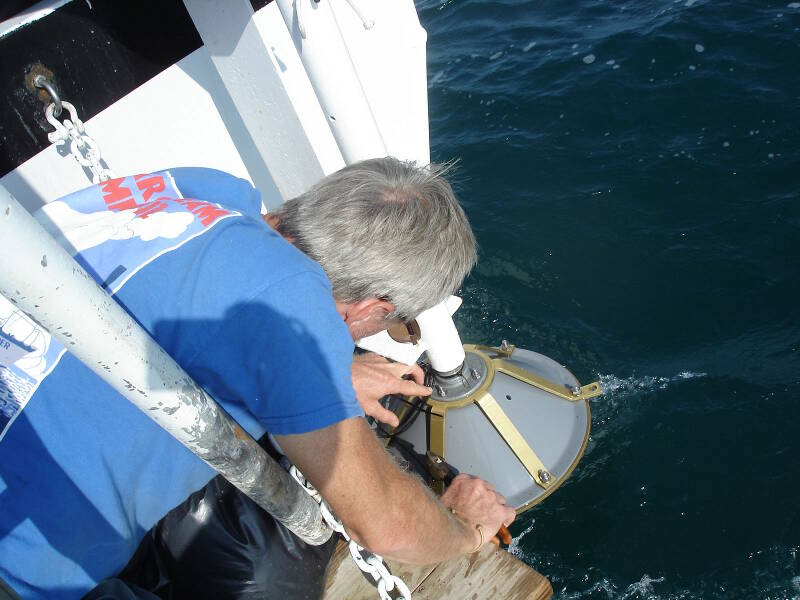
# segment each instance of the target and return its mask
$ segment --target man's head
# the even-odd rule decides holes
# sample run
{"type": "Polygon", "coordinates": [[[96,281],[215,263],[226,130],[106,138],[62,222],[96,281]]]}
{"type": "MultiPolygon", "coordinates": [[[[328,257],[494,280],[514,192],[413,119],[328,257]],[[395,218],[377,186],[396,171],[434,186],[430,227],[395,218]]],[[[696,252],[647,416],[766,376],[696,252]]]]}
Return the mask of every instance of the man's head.
{"type": "MultiPolygon", "coordinates": [[[[349,166],[325,178],[304,194],[283,204],[276,212],[278,230],[301,250],[320,264],[331,281],[336,302],[353,307],[353,319],[364,317],[374,324],[387,318],[411,318],[455,292],[476,261],[475,240],[470,225],[439,165],[422,168],[392,158],[366,160],[349,166]]],[[[385,328],[365,326],[359,337],[385,328]]]]}

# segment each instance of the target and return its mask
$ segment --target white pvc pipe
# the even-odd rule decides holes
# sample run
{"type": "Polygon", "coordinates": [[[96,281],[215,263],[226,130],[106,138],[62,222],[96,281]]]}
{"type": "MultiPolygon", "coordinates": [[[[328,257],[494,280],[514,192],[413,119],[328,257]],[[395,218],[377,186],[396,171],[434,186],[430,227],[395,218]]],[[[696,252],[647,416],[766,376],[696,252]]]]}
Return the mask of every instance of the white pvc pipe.
{"type": "Polygon", "coordinates": [[[164,429],[307,543],[318,545],[330,539],[331,531],[323,522],[319,507],[305,491],[223,410],[189,376],[91,277],[4,188],[0,185],[0,235],[5,249],[0,254],[0,293],[44,327],[77,358],[164,429]]]}
{"type": "Polygon", "coordinates": [[[416,319],[421,331],[421,343],[427,347],[427,355],[432,368],[439,373],[449,374],[457,370],[463,365],[465,358],[465,352],[459,335],[447,305],[447,300],[421,313],[416,319]]]}
{"type": "Polygon", "coordinates": [[[371,109],[328,1],[300,0],[276,0],[281,13],[337,143],[347,164],[370,158],[385,157],[387,152],[371,109]]]}

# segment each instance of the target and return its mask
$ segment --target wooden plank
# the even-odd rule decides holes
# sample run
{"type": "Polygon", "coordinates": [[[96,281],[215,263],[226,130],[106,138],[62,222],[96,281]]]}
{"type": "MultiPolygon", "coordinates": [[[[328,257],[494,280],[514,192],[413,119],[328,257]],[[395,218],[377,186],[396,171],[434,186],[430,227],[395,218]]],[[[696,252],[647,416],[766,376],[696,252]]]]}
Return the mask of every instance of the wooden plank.
{"type": "Polygon", "coordinates": [[[553,590],[547,578],[516,558],[508,552],[489,544],[478,553],[464,556],[459,559],[440,564],[414,591],[414,600],[430,600],[447,599],[478,600],[489,598],[495,598],[507,600],[547,600],[552,596],[553,590]]]}
{"type": "MultiPolygon", "coordinates": [[[[501,598],[505,600],[546,600],[552,596],[552,588],[546,578],[504,550],[488,545],[478,553],[464,556],[459,559],[431,566],[421,567],[388,561],[391,572],[402,578],[412,591],[414,600],[436,600],[452,598],[462,600],[490,598],[501,598]]],[[[329,565],[324,600],[375,600],[377,592],[351,560],[347,546],[340,542],[329,565]]]]}
{"type": "MultiPolygon", "coordinates": [[[[347,544],[341,539],[328,566],[326,589],[322,600],[375,600],[377,596],[376,588],[368,582],[364,575],[351,559],[347,544]]],[[[390,562],[389,567],[392,574],[401,577],[412,592],[434,569],[436,565],[418,566],[390,562]]]]}

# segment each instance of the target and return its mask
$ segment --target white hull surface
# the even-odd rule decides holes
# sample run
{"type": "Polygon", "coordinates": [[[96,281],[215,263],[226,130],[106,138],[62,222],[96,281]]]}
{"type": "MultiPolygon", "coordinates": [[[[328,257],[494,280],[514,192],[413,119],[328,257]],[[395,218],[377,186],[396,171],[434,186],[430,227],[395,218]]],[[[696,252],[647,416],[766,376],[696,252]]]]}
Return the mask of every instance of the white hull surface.
{"type": "MultiPolygon", "coordinates": [[[[247,0],[225,2],[186,0],[185,4],[205,44],[86,121],[87,133],[99,144],[105,162],[117,175],[148,172],[172,166],[200,166],[220,169],[249,180],[261,190],[266,210],[303,191],[323,176],[345,166],[344,155],[359,159],[383,153],[425,164],[429,159],[425,49],[426,34],[419,24],[412,0],[364,3],[374,24],[369,30],[345,0],[330,0],[331,19],[317,22],[312,0],[300,0],[307,38],[300,37],[296,11],[287,11],[288,25],[275,1],[254,13],[247,0]],[[346,87],[334,72],[310,78],[300,56],[313,55],[315,41],[338,38],[349,57],[356,77],[346,87]],[[337,130],[335,108],[354,104],[370,108],[361,120],[375,124],[380,143],[355,152],[350,148],[364,135],[359,127],[337,130]],[[321,104],[316,90],[324,91],[325,101],[321,104]]],[[[63,149],[50,146],[0,178],[0,183],[29,210],[90,184],[84,170],[63,149]]],[[[359,114],[342,114],[341,121],[355,120],[359,114]]],[[[59,80],[58,65],[46,65],[59,80]]]]}

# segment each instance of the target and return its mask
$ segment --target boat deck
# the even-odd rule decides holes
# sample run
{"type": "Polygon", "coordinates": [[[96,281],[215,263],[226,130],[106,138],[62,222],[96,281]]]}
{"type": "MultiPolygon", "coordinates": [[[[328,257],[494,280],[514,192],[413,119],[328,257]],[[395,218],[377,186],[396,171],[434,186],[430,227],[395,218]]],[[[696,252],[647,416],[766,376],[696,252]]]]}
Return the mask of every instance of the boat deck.
{"type": "MultiPolygon", "coordinates": [[[[411,590],[414,600],[439,600],[443,599],[476,600],[487,598],[499,598],[505,600],[546,600],[552,596],[553,591],[548,579],[507,552],[489,544],[475,554],[464,556],[459,559],[428,566],[413,566],[387,561],[392,574],[401,577],[411,590]]],[[[346,543],[340,541],[329,566],[324,600],[374,600],[377,596],[376,588],[371,585],[350,558],[346,543]]]]}

